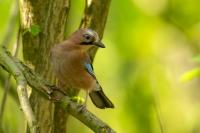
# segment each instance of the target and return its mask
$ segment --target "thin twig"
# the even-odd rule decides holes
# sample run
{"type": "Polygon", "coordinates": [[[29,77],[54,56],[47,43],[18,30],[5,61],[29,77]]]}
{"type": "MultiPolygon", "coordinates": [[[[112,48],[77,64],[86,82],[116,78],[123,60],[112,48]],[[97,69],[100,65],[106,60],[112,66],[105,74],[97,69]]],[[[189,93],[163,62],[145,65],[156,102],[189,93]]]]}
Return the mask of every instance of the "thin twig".
{"type": "Polygon", "coordinates": [[[10,80],[11,76],[9,73],[8,76],[5,81],[4,89],[4,93],[2,99],[0,110],[0,126],[2,126],[2,123],[3,121],[2,122],[4,110],[6,101],[7,100],[7,96],[9,91],[10,85],[10,80]]]}
{"type": "Polygon", "coordinates": [[[154,96],[153,106],[154,105],[155,110],[158,121],[160,128],[160,132],[162,133],[166,133],[165,130],[164,126],[164,122],[161,115],[160,106],[157,102],[154,96]]]}
{"type": "MultiPolygon", "coordinates": [[[[162,133],[166,133],[164,121],[164,119],[163,119],[160,107],[160,103],[159,103],[157,91],[155,89],[155,82],[153,81],[151,82],[152,88],[152,92],[153,102],[153,106],[155,110],[156,115],[160,129],[160,132],[162,133]]],[[[151,74],[152,77],[155,75],[151,74]]]]}

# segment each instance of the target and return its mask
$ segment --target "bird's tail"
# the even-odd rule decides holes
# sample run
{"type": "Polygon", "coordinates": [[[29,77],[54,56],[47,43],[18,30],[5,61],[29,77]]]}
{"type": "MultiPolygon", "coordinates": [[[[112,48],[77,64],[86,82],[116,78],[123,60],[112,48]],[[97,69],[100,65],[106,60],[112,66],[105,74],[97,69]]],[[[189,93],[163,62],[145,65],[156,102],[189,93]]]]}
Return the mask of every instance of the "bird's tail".
{"type": "Polygon", "coordinates": [[[114,108],[114,104],[108,99],[108,96],[107,98],[103,91],[101,87],[99,90],[94,90],[89,93],[89,95],[92,101],[95,106],[101,109],[110,108],[114,108]]]}

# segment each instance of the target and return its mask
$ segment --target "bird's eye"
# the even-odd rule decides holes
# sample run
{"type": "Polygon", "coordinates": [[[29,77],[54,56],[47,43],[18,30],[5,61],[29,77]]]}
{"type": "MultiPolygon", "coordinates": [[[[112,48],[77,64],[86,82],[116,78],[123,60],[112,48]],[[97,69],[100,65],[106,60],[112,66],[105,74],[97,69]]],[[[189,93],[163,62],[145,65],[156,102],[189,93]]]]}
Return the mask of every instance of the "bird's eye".
{"type": "Polygon", "coordinates": [[[88,34],[84,34],[83,37],[87,40],[91,40],[92,36],[88,34]]]}

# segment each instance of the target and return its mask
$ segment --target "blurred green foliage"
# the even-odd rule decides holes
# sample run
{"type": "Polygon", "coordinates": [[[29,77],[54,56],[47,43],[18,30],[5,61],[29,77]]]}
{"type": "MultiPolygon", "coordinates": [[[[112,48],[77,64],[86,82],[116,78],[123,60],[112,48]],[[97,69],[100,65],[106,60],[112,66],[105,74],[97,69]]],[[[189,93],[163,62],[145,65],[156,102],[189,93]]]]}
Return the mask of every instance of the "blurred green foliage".
{"type": "MultiPolygon", "coordinates": [[[[100,110],[94,107],[90,101],[88,108],[117,131],[120,133],[158,133],[162,132],[167,133],[200,133],[200,104],[199,77],[185,82],[180,82],[181,75],[184,81],[191,78],[191,73],[199,75],[199,70],[190,72],[188,71],[199,66],[199,61],[195,61],[193,57],[198,57],[199,53],[200,36],[200,7],[200,0],[128,0],[124,1],[118,0],[112,0],[105,30],[103,41],[106,45],[106,49],[99,50],[94,63],[95,72],[106,93],[115,104],[115,109],[100,110]]],[[[3,123],[3,127],[7,133],[24,132],[25,121],[19,105],[15,102],[13,98],[9,96],[6,107],[3,123]]],[[[71,33],[79,26],[82,16],[84,8],[84,1],[80,0],[72,0],[69,19],[67,27],[67,35],[71,33]]],[[[10,10],[13,0],[0,0],[0,39],[3,39],[8,21],[10,10]]],[[[70,117],[71,123],[68,125],[70,133],[84,133],[93,132],[75,119],[70,117]]],[[[0,99],[2,96],[3,90],[0,88],[0,99]]]]}
{"type": "Polygon", "coordinates": [[[193,69],[189,71],[188,71],[181,76],[181,80],[182,82],[186,82],[191,80],[195,78],[199,78],[200,76],[200,68],[195,68],[193,69]]]}

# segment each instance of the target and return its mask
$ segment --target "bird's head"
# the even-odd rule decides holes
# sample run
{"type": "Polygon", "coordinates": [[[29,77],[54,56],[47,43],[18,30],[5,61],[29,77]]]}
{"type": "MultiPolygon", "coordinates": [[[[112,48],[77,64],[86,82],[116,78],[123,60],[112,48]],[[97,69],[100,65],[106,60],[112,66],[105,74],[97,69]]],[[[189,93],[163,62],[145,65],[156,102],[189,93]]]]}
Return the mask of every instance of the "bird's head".
{"type": "Polygon", "coordinates": [[[101,48],[105,48],[105,45],[101,42],[97,33],[98,32],[93,31],[95,30],[87,29],[79,29],[73,33],[70,38],[72,41],[73,39],[74,44],[77,45],[78,45],[87,49],[93,46],[96,46],[101,48]]]}

